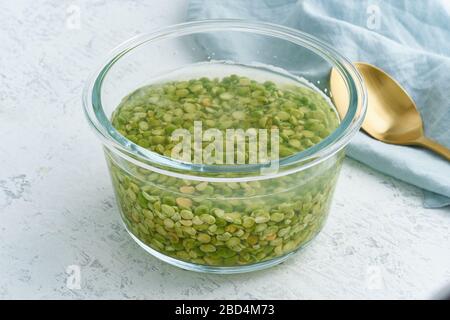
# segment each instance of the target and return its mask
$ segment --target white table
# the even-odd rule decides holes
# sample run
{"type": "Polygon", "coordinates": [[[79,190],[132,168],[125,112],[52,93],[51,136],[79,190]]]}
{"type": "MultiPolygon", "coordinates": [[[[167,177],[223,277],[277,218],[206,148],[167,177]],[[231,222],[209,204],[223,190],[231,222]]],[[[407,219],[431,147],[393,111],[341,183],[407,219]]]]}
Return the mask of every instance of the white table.
{"type": "Polygon", "coordinates": [[[199,274],[176,269],[149,256],[132,241],[121,225],[99,141],[89,129],[82,113],[80,97],[83,84],[88,75],[114,46],[134,35],[158,27],[184,21],[186,2],[182,0],[160,1],[2,1],[0,8],[0,298],[151,298],[212,299],[251,298],[270,299],[351,298],[429,298],[450,279],[450,209],[426,210],[421,206],[421,192],[416,188],[375,172],[352,160],[346,159],[329,220],[324,230],[310,247],[278,267],[252,274],[225,276],[199,274]],[[80,286],[70,281],[78,275],[80,270],[80,286]],[[81,18],[77,25],[77,13],[81,18]]]}

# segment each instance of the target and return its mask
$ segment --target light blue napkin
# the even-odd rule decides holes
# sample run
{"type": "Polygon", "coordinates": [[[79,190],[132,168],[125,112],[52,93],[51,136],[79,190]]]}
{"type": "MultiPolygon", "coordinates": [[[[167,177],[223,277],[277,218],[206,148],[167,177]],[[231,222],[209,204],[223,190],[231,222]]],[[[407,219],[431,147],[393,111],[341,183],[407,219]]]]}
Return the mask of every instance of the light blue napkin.
{"type": "MultiPolygon", "coordinates": [[[[423,117],[427,136],[450,148],[450,0],[421,1],[401,0],[355,0],[351,1],[331,0],[191,0],[188,9],[188,20],[224,18],[259,20],[275,23],[298,29],[320,38],[353,61],[365,61],[378,66],[392,75],[402,84],[415,100],[423,117]]],[[[425,196],[424,207],[442,207],[450,205],[450,163],[424,149],[390,145],[375,140],[360,132],[348,147],[347,155],[377,170],[422,188],[425,196]]],[[[229,50],[240,54],[238,46],[233,48],[210,37],[199,39],[200,45],[217,50],[229,50]]]]}

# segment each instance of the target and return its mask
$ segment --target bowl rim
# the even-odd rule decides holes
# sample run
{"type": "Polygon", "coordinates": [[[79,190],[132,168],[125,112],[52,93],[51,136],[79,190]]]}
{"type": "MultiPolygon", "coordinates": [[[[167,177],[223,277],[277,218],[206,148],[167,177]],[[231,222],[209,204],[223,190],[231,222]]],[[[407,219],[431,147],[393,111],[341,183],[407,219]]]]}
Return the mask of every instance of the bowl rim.
{"type": "MultiPolygon", "coordinates": [[[[83,104],[84,112],[90,125],[101,139],[105,146],[110,150],[138,166],[161,173],[174,175],[179,177],[193,179],[197,176],[235,173],[245,176],[234,178],[248,180],[251,176],[255,180],[288,174],[309,168],[331,157],[346,146],[362,125],[367,108],[367,94],[362,77],[354,65],[345,57],[328,45],[315,37],[298,30],[276,24],[235,19],[214,19],[187,22],[157,29],[152,32],[138,35],[124,42],[111,51],[101,66],[91,74],[83,89],[83,104]],[[261,176],[262,169],[269,167],[273,162],[259,164],[216,165],[191,163],[168,157],[144,148],[127,139],[114,128],[103,110],[101,99],[101,91],[103,82],[108,72],[116,62],[134,49],[146,44],[162,40],[211,31],[239,31],[275,37],[307,48],[327,61],[340,73],[347,85],[349,96],[349,104],[347,113],[337,129],[319,143],[305,150],[275,161],[279,169],[276,173],[261,176]]],[[[222,178],[213,178],[214,181],[222,178]]],[[[228,181],[233,178],[224,178],[228,181]]]]}

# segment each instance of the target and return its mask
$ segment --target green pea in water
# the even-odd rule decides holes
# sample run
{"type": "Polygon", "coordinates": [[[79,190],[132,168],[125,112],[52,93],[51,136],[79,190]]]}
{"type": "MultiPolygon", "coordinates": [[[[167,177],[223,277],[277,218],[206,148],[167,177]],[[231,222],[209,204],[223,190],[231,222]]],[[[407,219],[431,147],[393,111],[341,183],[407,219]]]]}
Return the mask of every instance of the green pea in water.
{"type": "MultiPolygon", "coordinates": [[[[142,169],[131,163],[117,158],[111,151],[106,152],[116,193],[123,217],[129,231],[151,248],[172,257],[192,263],[211,266],[235,266],[252,264],[284,256],[309,242],[321,229],[328,212],[343,153],[339,153],[312,168],[279,177],[243,182],[211,182],[199,180],[187,180],[142,169]]],[[[314,146],[332,133],[340,125],[336,113],[324,95],[306,85],[292,81],[278,81],[281,77],[265,79],[237,73],[224,76],[194,76],[162,81],[139,88],[124,98],[112,116],[112,124],[124,137],[149,150],[170,157],[176,144],[170,137],[175,130],[182,128],[192,132],[194,128],[194,121],[201,121],[204,130],[214,128],[224,132],[228,129],[279,129],[279,157],[286,157],[314,146]]],[[[250,157],[249,149],[245,147],[244,156],[247,161],[250,157]]]]}

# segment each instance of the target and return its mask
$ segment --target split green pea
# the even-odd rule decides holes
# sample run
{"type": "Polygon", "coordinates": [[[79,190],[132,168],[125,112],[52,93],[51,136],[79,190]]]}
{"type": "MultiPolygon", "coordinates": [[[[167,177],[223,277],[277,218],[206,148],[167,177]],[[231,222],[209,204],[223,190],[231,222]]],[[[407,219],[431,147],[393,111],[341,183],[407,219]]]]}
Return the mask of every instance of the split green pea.
{"type": "MultiPolygon", "coordinates": [[[[113,126],[124,136],[138,145],[163,155],[170,157],[177,142],[172,139],[171,134],[177,129],[186,129],[193,134],[195,121],[201,121],[203,130],[218,129],[225,133],[225,129],[268,129],[278,129],[280,137],[279,146],[279,157],[285,157],[304,150],[318,143],[335,130],[339,123],[335,112],[321,95],[309,88],[289,85],[278,87],[275,83],[268,81],[262,83],[235,75],[220,79],[205,78],[151,85],[138,89],[124,99],[112,117],[113,126]]],[[[244,150],[246,162],[249,158],[249,147],[244,150]]],[[[235,150],[225,150],[239,152],[235,145],[235,150]]],[[[204,147],[209,143],[204,142],[204,147]]]]}
{"type": "MultiPolygon", "coordinates": [[[[277,258],[294,251],[308,242],[320,231],[327,215],[343,154],[342,152],[309,169],[281,177],[247,182],[212,182],[181,179],[142,169],[131,163],[118,159],[113,153],[106,151],[107,158],[121,213],[129,231],[151,248],[172,257],[196,264],[215,266],[233,266],[253,264],[277,258]]],[[[163,155],[170,156],[175,144],[170,138],[173,131],[179,128],[193,130],[194,121],[202,121],[204,128],[267,129],[278,128],[280,133],[280,157],[285,157],[306,149],[318,143],[335,130],[339,123],[335,112],[321,95],[309,88],[289,86],[280,87],[270,81],[262,83],[243,77],[234,75],[220,79],[205,78],[151,85],[138,89],[123,100],[112,116],[112,125],[125,137],[143,147],[163,155]]],[[[245,157],[249,158],[247,147],[245,157]]]]}

